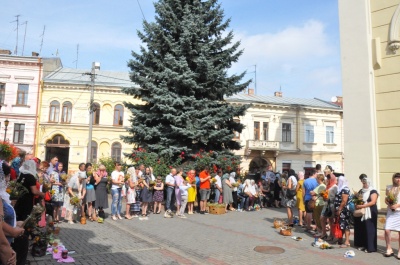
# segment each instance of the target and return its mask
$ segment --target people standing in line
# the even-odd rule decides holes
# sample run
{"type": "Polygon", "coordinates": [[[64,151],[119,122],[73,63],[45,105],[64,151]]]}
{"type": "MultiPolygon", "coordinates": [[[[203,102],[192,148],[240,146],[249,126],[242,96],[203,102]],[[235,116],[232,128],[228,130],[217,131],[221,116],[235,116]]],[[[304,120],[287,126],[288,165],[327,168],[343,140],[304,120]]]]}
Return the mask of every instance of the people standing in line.
{"type": "Polygon", "coordinates": [[[225,205],[225,212],[229,211],[228,210],[228,206],[231,211],[235,211],[235,209],[232,204],[233,204],[232,190],[232,186],[229,179],[230,175],[227,173],[225,173],[222,177],[222,181],[221,179],[222,184],[222,188],[223,202],[225,205]]]}
{"type": "Polygon", "coordinates": [[[172,211],[173,200],[175,192],[175,180],[174,176],[175,176],[177,172],[175,168],[172,168],[170,172],[171,173],[166,176],[165,182],[167,194],[165,209],[168,213],[172,211]]]}
{"type": "Polygon", "coordinates": [[[286,184],[284,188],[285,190],[285,195],[283,203],[287,210],[288,222],[289,226],[293,227],[293,210],[296,205],[296,194],[297,180],[295,172],[293,169],[290,169],[288,173],[289,178],[288,176],[287,185],[286,184]]]}
{"type": "Polygon", "coordinates": [[[154,214],[160,214],[162,209],[162,203],[164,199],[164,184],[162,181],[162,180],[161,176],[157,176],[156,181],[156,183],[154,187],[153,199],[154,203],[154,214]]]}
{"type": "Polygon", "coordinates": [[[115,162],[115,170],[112,172],[111,177],[112,184],[111,189],[112,202],[111,209],[112,218],[115,222],[118,219],[123,219],[121,215],[122,205],[122,188],[124,184],[124,174],[121,170],[122,166],[119,162],[115,162]]]}
{"type": "Polygon", "coordinates": [[[304,173],[303,171],[299,171],[298,174],[298,180],[296,188],[296,206],[298,210],[299,221],[298,225],[301,226],[303,226],[303,222],[305,218],[306,213],[305,211],[305,207],[303,193],[304,173]]]}
{"type": "Polygon", "coordinates": [[[334,204],[336,209],[336,215],[339,219],[339,224],[342,231],[345,237],[345,241],[343,243],[343,239],[339,239],[338,242],[342,248],[350,247],[350,215],[351,213],[347,207],[348,202],[350,193],[350,190],[348,186],[346,178],[344,176],[340,176],[338,180],[338,191],[336,195],[334,204]]]}
{"type": "Polygon", "coordinates": [[[200,214],[208,214],[205,209],[206,209],[207,201],[209,199],[210,195],[210,189],[211,185],[210,181],[211,177],[208,166],[206,166],[203,171],[201,171],[199,175],[200,181],[200,195],[201,199],[200,204],[200,214]]]}
{"type": "MultiPolygon", "coordinates": [[[[388,185],[386,189],[386,195],[385,202],[387,206],[386,222],[385,227],[386,253],[385,251],[384,257],[389,257],[395,255],[391,246],[391,231],[396,231],[400,239],[400,236],[400,173],[395,173],[392,177],[392,185],[388,185]]],[[[400,249],[396,257],[400,260],[400,249]]],[[[400,240],[399,238],[399,250],[400,248],[400,240]]]]}
{"type": "Polygon", "coordinates": [[[220,200],[220,196],[222,195],[222,184],[221,180],[222,174],[222,170],[218,168],[216,176],[214,177],[215,181],[214,186],[214,203],[222,203],[222,200],[220,200]]]}
{"type": "Polygon", "coordinates": [[[232,186],[237,183],[236,182],[235,178],[236,174],[235,172],[231,172],[229,176],[229,181],[232,187],[232,194],[233,202],[232,207],[235,209],[239,208],[238,207],[238,199],[237,192],[238,188],[235,186],[236,187],[232,186]]]}
{"type": "Polygon", "coordinates": [[[87,177],[86,182],[86,191],[85,202],[87,203],[87,207],[89,219],[91,221],[97,221],[97,217],[96,212],[94,207],[96,200],[95,186],[96,180],[94,176],[93,175],[93,168],[91,163],[88,163],[85,165],[86,169],[86,173],[87,177]]]}
{"type": "Polygon", "coordinates": [[[315,222],[317,230],[317,234],[314,236],[318,237],[325,236],[326,232],[327,231],[322,231],[321,220],[321,214],[323,209],[325,205],[325,203],[321,194],[322,193],[326,190],[326,186],[324,182],[325,178],[324,174],[320,173],[317,173],[317,178],[316,178],[318,185],[313,191],[309,191],[312,196],[312,200],[316,201],[315,202],[315,207],[313,211],[313,218],[315,222]]]}
{"type": "Polygon", "coordinates": [[[54,170],[51,174],[54,182],[53,183],[52,190],[54,194],[52,196],[52,204],[54,209],[53,212],[53,219],[56,224],[60,221],[59,218],[59,213],[60,207],[64,206],[63,205],[64,199],[64,189],[62,181],[60,175],[65,173],[63,170],[63,163],[61,162],[57,162],[54,170]]]}
{"type": "Polygon", "coordinates": [[[174,176],[175,182],[175,194],[177,210],[176,214],[179,215],[180,211],[181,201],[181,191],[179,187],[180,187],[184,180],[183,177],[183,170],[182,168],[178,168],[177,170],[177,174],[174,176]]]}
{"type": "Polygon", "coordinates": [[[310,209],[308,203],[312,198],[312,196],[310,192],[314,190],[318,185],[316,178],[317,174],[317,170],[311,170],[310,175],[310,177],[305,180],[303,184],[303,194],[305,206],[306,214],[305,222],[306,228],[306,232],[314,233],[312,232],[314,232],[311,226],[313,211],[313,209],[310,209]]]}
{"type": "Polygon", "coordinates": [[[188,193],[188,203],[187,201],[188,209],[188,214],[191,215],[194,213],[194,203],[196,200],[197,191],[196,190],[196,184],[195,171],[196,170],[192,169],[190,171],[189,169],[188,175],[186,179],[187,181],[191,186],[187,191],[188,193]]]}
{"type": "Polygon", "coordinates": [[[152,193],[152,187],[150,187],[150,183],[152,180],[152,175],[153,175],[151,167],[146,167],[145,169],[145,173],[142,177],[142,182],[143,186],[141,194],[141,199],[142,205],[141,203],[142,213],[142,219],[148,219],[148,215],[147,212],[148,206],[152,201],[153,194],[152,193]]]}
{"type": "Polygon", "coordinates": [[[362,183],[362,189],[358,191],[358,195],[362,196],[363,201],[363,205],[356,205],[356,209],[364,209],[364,215],[361,217],[354,217],[354,246],[359,248],[357,250],[364,251],[367,253],[376,252],[377,250],[377,223],[378,211],[376,203],[379,196],[378,192],[373,188],[370,182],[365,174],[361,174],[359,178],[362,183]]]}
{"type": "Polygon", "coordinates": [[[98,216],[104,219],[105,217],[104,209],[108,209],[108,195],[107,190],[108,178],[108,174],[106,170],[106,168],[103,164],[99,165],[99,166],[97,171],[93,173],[93,177],[94,177],[96,182],[95,183],[96,188],[95,190],[96,200],[95,207],[97,208],[98,212],[98,216]]]}

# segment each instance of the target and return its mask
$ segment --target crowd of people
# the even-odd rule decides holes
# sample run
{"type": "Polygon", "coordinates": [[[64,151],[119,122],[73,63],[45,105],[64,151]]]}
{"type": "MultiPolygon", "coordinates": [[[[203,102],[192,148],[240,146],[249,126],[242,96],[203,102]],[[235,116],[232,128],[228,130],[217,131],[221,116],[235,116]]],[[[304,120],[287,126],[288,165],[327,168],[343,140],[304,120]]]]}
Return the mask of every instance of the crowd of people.
{"type": "MultiPolygon", "coordinates": [[[[100,164],[95,171],[90,163],[81,163],[76,173],[66,179],[63,165],[55,155],[48,163],[28,155],[22,155],[10,165],[5,161],[1,161],[0,174],[0,244],[1,264],[24,264],[27,256],[29,241],[29,233],[20,225],[28,216],[36,203],[44,203],[47,215],[53,216],[54,223],[64,221],[70,224],[76,224],[87,218],[91,221],[102,222],[106,216],[104,209],[109,208],[109,192],[111,196],[111,220],[116,221],[122,219],[132,219],[137,217],[141,220],[148,220],[150,214],[158,214],[163,213],[165,218],[177,217],[182,218],[195,214],[208,214],[209,203],[223,205],[224,211],[252,211],[270,207],[287,209],[287,225],[303,227],[305,232],[313,236],[332,243],[336,243],[345,248],[350,247],[350,229],[354,227],[354,247],[368,253],[377,251],[377,202],[379,195],[372,185],[366,174],[360,174],[360,189],[353,195],[350,189],[345,176],[334,173],[332,167],[328,166],[322,171],[319,164],[305,180],[304,172],[295,173],[293,169],[282,173],[274,173],[270,165],[261,175],[259,179],[241,179],[236,172],[224,172],[220,168],[213,175],[207,166],[197,173],[194,168],[185,172],[180,168],[172,168],[168,176],[154,176],[152,168],[141,165],[130,167],[124,172],[120,163],[116,162],[113,172],[107,172],[106,167],[100,164]],[[29,191],[15,202],[11,202],[6,189],[10,174],[29,191]],[[343,235],[341,239],[334,236],[332,228],[338,223],[343,235]],[[354,210],[349,206],[354,197],[360,198],[361,203],[357,203],[354,210]],[[46,186],[52,197],[42,201],[46,196],[46,186]],[[354,211],[362,211],[362,215],[355,217],[354,211]],[[123,201],[126,208],[123,214],[123,201]],[[297,210],[298,219],[294,218],[297,210]]],[[[385,202],[388,208],[385,234],[386,242],[386,251],[385,256],[389,257],[394,255],[390,240],[391,231],[400,232],[400,173],[395,173],[392,179],[393,184],[387,187],[385,202]]],[[[45,222],[45,217],[39,222],[45,222]]],[[[396,257],[400,258],[400,252],[396,257]]]]}

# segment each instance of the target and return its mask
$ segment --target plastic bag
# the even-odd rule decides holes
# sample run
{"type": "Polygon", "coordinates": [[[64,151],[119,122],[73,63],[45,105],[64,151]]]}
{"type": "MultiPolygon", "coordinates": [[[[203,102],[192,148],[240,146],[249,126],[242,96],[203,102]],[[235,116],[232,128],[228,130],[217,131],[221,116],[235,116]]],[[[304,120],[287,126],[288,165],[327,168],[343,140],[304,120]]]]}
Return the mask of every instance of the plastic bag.
{"type": "Polygon", "coordinates": [[[338,217],[335,221],[335,222],[332,229],[333,229],[332,234],[333,232],[334,237],[338,239],[342,239],[343,235],[342,231],[340,227],[339,220],[339,219],[338,217]]]}

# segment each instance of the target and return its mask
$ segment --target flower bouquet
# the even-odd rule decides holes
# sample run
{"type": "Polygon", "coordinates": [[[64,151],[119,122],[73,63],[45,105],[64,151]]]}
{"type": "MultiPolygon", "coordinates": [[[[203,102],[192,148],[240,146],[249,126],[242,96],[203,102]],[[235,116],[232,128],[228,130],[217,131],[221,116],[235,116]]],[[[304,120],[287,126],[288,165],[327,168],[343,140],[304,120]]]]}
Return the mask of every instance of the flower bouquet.
{"type": "Polygon", "coordinates": [[[363,198],[363,194],[358,192],[355,192],[353,189],[353,191],[354,197],[353,195],[352,202],[356,205],[363,205],[364,203],[363,198]]]}
{"type": "Polygon", "coordinates": [[[25,230],[30,231],[36,227],[38,222],[40,219],[42,214],[45,210],[45,209],[42,205],[38,204],[34,205],[30,214],[24,221],[22,225],[21,225],[25,230]]]}
{"type": "Polygon", "coordinates": [[[10,193],[10,200],[18,200],[20,197],[29,192],[26,187],[23,186],[22,183],[21,183],[14,181],[10,181],[7,186],[6,191],[9,195],[10,193]]]}
{"type": "Polygon", "coordinates": [[[150,181],[149,184],[149,190],[153,190],[154,187],[156,183],[154,182],[156,181],[150,181]]]}
{"type": "Polygon", "coordinates": [[[68,179],[68,175],[66,173],[62,173],[61,175],[60,173],[59,179],[62,184],[65,185],[68,179]]]}
{"type": "Polygon", "coordinates": [[[326,191],[319,192],[321,193],[319,194],[323,199],[325,201],[329,200],[328,199],[328,190],[324,190],[326,191]]]}
{"type": "Polygon", "coordinates": [[[215,177],[211,178],[211,183],[216,183],[217,181],[215,177]]]}
{"type": "Polygon", "coordinates": [[[11,160],[18,156],[18,151],[16,147],[8,142],[4,141],[0,141],[0,160],[10,161],[11,160]]]}
{"type": "Polygon", "coordinates": [[[76,214],[79,206],[80,206],[81,201],[80,200],[77,196],[75,196],[71,198],[70,201],[70,203],[73,207],[74,205],[73,213],[76,214]]]}
{"type": "MultiPolygon", "coordinates": [[[[391,206],[397,203],[397,195],[396,197],[394,193],[390,191],[388,195],[386,196],[386,200],[390,206],[391,206]]],[[[393,212],[396,210],[392,209],[393,212]]]]}
{"type": "Polygon", "coordinates": [[[232,183],[231,186],[234,187],[239,187],[239,183],[235,182],[236,183],[232,183]]]}

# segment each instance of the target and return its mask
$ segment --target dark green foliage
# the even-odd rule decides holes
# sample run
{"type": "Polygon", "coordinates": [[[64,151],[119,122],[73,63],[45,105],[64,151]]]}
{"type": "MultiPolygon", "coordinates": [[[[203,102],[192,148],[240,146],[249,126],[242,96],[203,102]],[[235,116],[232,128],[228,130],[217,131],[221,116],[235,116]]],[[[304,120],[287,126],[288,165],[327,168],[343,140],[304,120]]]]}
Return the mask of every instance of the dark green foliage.
{"type": "Polygon", "coordinates": [[[143,43],[139,53],[132,52],[133,59],[128,64],[131,69],[131,79],[138,86],[123,90],[128,94],[142,100],[143,104],[124,103],[126,107],[132,111],[131,126],[128,130],[131,136],[123,137],[124,141],[144,148],[150,152],[177,158],[184,152],[188,158],[201,150],[207,152],[211,150],[229,152],[240,148],[240,144],[232,140],[234,131],[241,132],[244,126],[234,121],[234,117],[243,116],[248,106],[234,106],[227,103],[225,98],[244,90],[250,81],[239,83],[245,73],[228,76],[227,71],[243,52],[238,49],[240,42],[232,43],[234,36],[232,32],[225,33],[229,25],[230,19],[224,21],[224,14],[217,0],[202,1],[198,0],[161,0],[155,3],[156,15],[156,21],[151,23],[144,22],[143,32],[137,32],[143,43]]]}

